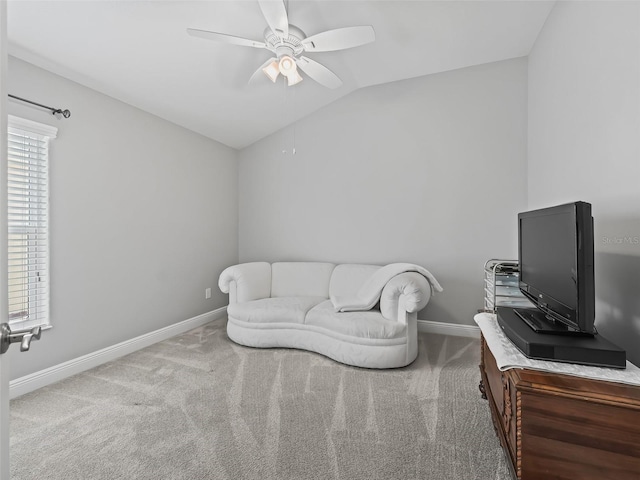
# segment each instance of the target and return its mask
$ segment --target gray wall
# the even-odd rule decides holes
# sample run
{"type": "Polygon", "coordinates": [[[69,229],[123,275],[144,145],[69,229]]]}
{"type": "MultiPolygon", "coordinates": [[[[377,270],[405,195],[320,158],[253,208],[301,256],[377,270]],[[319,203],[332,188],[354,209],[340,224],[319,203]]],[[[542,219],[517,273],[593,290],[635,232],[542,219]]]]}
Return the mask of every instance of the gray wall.
{"type": "Polygon", "coordinates": [[[526,205],[526,158],[527,60],[522,58],[372,87],[357,91],[287,128],[240,151],[239,190],[240,261],[262,261],[302,260],[383,264],[402,261],[419,263],[433,272],[445,288],[418,317],[423,319],[470,325],[478,308],[482,307],[483,264],[489,257],[510,258],[517,255],[516,216],[526,205]],[[296,155],[291,154],[295,141],[296,155]]]}
{"type": "Polygon", "coordinates": [[[8,68],[8,92],[50,105],[71,109],[72,117],[66,120],[56,120],[50,113],[9,101],[9,113],[59,127],[58,138],[51,143],[51,317],[54,328],[25,355],[12,348],[11,378],[22,376],[192,317],[225,305],[226,297],[217,289],[217,278],[222,268],[238,262],[237,209],[237,151],[118,101],[14,58],[10,57],[8,68]],[[205,287],[212,287],[213,298],[205,300],[205,287]]]}
{"type": "Polygon", "coordinates": [[[640,364],[640,255],[640,4],[627,2],[559,2],[551,13],[532,51],[529,61],[529,135],[528,170],[529,208],[537,208],[581,199],[592,203],[595,224],[596,326],[603,335],[626,349],[630,360],[640,364]]]}

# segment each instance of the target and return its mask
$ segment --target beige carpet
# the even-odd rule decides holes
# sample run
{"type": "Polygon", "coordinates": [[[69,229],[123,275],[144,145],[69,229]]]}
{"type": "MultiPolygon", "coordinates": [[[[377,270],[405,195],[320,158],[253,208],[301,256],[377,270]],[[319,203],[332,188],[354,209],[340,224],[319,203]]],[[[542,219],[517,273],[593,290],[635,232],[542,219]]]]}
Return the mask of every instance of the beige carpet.
{"type": "Polygon", "coordinates": [[[478,393],[479,340],[420,333],[420,354],[415,363],[402,369],[378,371],[347,367],[313,353],[281,349],[261,350],[238,346],[226,337],[223,319],[11,401],[11,471],[13,480],[218,479],[335,479],[348,480],[367,479],[502,480],[510,477],[491,423],[488,406],[478,393]]]}

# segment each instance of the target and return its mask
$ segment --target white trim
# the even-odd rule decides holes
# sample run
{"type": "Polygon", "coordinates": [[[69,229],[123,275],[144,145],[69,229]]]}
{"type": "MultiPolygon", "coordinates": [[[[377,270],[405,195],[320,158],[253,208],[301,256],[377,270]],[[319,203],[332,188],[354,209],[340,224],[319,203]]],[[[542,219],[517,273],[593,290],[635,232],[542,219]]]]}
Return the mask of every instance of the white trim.
{"type": "Polygon", "coordinates": [[[226,316],[226,306],[217,309],[143,335],[137,337],[48,368],[10,381],[10,398],[14,398],[95,367],[164,340],[193,329],[220,318],[226,316]]]}
{"type": "Polygon", "coordinates": [[[54,140],[57,136],[58,128],[53,126],[37,122],[12,115],[8,115],[8,127],[11,128],[21,129],[47,137],[54,140]]]}
{"type": "Polygon", "coordinates": [[[467,337],[480,338],[480,331],[479,327],[470,325],[453,324],[449,323],[431,321],[418,319],[418,331],[421,332],[467,337]]]}

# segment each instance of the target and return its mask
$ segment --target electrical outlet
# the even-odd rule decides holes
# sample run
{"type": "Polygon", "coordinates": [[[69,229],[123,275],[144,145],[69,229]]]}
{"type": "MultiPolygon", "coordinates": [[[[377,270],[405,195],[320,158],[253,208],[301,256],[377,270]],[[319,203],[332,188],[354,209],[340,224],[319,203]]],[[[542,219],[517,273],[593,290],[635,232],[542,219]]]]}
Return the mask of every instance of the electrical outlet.
{"type": "Polygon", "coordinates": [[[206,288],[205,291],[205,299],[210,299],[211,297],[211,288],[206,288]]]}

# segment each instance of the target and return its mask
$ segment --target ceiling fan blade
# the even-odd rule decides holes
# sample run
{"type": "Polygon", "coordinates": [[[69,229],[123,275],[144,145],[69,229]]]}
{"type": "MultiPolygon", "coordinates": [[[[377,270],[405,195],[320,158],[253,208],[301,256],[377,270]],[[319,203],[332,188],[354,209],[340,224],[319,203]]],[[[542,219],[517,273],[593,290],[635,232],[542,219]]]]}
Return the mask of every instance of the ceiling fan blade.
{"type": "Polygon", "coordinates": [[[311,52],[320,52],[340,50],[351,48],[366,44],[375,41],[375,32],[372,26],[353,26],[326,31],[306,38],[302,42],[306,51],[311,52]]]}
{"type": "Polygon", "coordinates": [[[288,18],[284,2],[283,0],[258,0],[260,8],[269,26],[274,33],[275,34],[282,38],[288,37],[288,18]]]}
{"type": "Polygon", "coordinates": [[[248,39],[220,33],[190,28],[187,28],[187,33],[192,36],[206,39],[231,44],[259,48],[267,48],[267,45],[263,42],[248,39]]]}
{"type": "Polygon", "coordinates": [[[263,71],[263,69],[273,62],[279,60],[275,57],[271,58],[265,62],[253,73],[248,82],[249,84],[253,83],[256,79],[262,76],[266,79],[266,76],[263,71]]]}
{"type": "Polygon", "coordinates": [[[326,67],[315,61],[305,56],[302,56],[296,59],[296,64],[302,71],[315,81],[328,88],[334,89],[339,87],[342,85],[342,81],[330,70],[326,67]]]}

